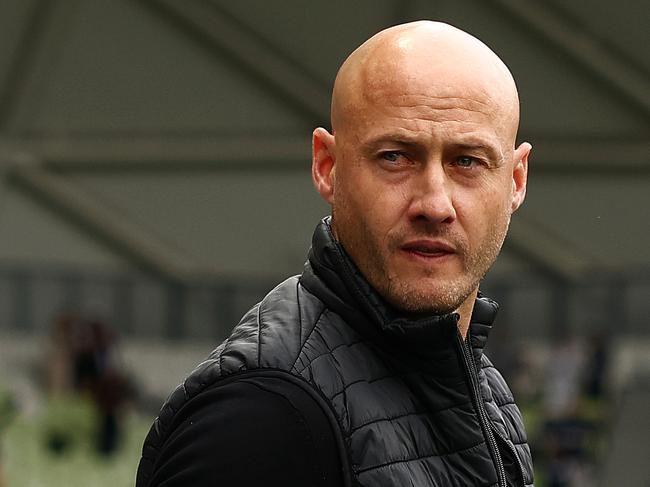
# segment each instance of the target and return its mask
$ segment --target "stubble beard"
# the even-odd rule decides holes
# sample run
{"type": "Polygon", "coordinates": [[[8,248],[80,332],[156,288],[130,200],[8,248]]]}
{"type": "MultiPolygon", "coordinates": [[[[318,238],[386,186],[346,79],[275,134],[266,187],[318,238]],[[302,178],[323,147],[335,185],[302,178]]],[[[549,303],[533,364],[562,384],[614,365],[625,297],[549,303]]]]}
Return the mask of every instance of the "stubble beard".
{"type": "Polygon", "coordinates": [[[454,277],[442,276],[437,276],[435,271],[423,270],[422,277],[400,278],[399,274],[390,272],[387,264],[388,258],[382,259],[381,272],[385,277],[379,279],[379,287],[384,282],[384,289],[377,289],[392,305],[409,313],[442,315],[454,312],[477,290],[482,280],[496,259],[503,243],[507,231],[508,221],[499,231],[490,231],[486,238],[477,249],[471,250],[465,240],[447,231],[437,233],[428,237],[441,237],[452,243],[455,247],[462,266],[460,271],[454,277]]]}
{"type": "Polygon", "coordinates": [[[433,228],[429,224],[426,232],[421,228],[408,228],[393,232],[388,237],[386,242],[381,242],[363,219],[351,221],[333,209],[333,220],[337,228],[337,238],[371,286],[387,301],[397,309],[413,314],[430,314],[441,315],[455,312],[476,291],[481,281],[498,256],[507,232],[510,220],[510,214],[505,212],[501,215],[501,219],[491,228],[479,247],[472,250],[465,239],[445,226],[438,225],[433,228]],[[461,269],[455,277],[437,276],[437,270],[422,268],[422,273],[418,276],[403,276],[396,270],[391,270],[390,260],[404,242],[405,234],[415,238],[443,238],[454,246],[462,265],[461,269]]]}

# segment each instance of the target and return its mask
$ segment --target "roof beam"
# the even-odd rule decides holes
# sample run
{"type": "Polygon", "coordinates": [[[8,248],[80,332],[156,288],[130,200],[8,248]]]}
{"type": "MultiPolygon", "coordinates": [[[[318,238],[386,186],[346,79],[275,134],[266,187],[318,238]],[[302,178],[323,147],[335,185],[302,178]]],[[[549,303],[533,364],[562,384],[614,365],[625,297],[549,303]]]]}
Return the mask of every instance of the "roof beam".
{"type": "Polygon", "coordinates": [[[537,137],[532,139],[533,149],[531,156],[531,163],[535,174],[552,175],[564,175],[622,177],[650,176],[650,139],[646,138],[615,139],[601,138],[582,138],[537,137]]]}
{"type": "Polygon", "coordinates": [[[141,4],[145,5],[221,59],[225,58],[253,79],[263,84],[265,88],[302,114],[308,124],[325,124],[329,119],[330,94],[326,84],[317,79],[302,66],[215,2],[204,0],[197,0],[189,2],[179,2],[175,0],[139,0],[141,4]]]}
{"type": "Polygon", "coordinates": [[[310,141],[308,137],[274,137],[270,138],[241,136],[170,137],[162,135],[147,137],[101,137],[68,139],[64,137],[0,138],[0,153],[16,154],[25,153],[32,154],[40,159],[45,166],[59,170],[104,171],[111,172],[116,171],[127,172],[171,170],[178,171],[217,170],[259,170],[285,168],[291,170],[308,169],[311,156],[310,141]]]}
{"type": "Polygon", "coordinates": [[[19,40],[8,67],[6,79],[0,89],[0,129],[6,129],[17,105],[21,101],[24,88],[27,79],[30,75],[39,50],[43,45],[44,32],[53,12],[54,2],[47,0],[33,0],[19,40]]]}
{"type": "Polygon", "coordinates": [[[579,279],[588,270],[608,268],[607,264],[584,252],[584,249],[577,247],[570,242],[546,228],[543,224],[521,217],[516,217],[510,227],[505,248],[535,268],[543,275],[553,280],[564,282],[570,282],[579,279]]]}
{"type": "Polygon", "coordinates": [[[546,2],[541,2],[533,0],[491,0],[492,3],[500,7],[507,13],[524,22],[561,50],[590,71],[630,102],[635,109],[640,109],[646,118],[650,118],[650,81],[647,75],[629,64],[612,53],[603,42],[584,29],[565,14],[555,10],[546,2]]]}
{"type": "Polygon", "coordinates": [[[50,208],[55,210],[58,214],[101,241],[118,254],[124,257],[138,267],[174,282],[182,283],[195,276],[211,272],[192,260],[190,256],[165,243],[147,231],[142,226],[129,221],[127,216],[104,205],[94,197],[70,181],[44,169],[34,160],[24,158],[14,160],[7,171],[7,176],[10,181],[50,208]]]}

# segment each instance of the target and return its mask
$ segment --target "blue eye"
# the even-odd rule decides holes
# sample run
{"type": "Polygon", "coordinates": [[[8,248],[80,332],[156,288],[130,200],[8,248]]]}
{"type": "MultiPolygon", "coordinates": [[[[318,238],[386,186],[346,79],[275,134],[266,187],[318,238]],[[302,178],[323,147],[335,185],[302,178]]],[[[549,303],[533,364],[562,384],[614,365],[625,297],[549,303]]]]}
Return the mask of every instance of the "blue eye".
{"type": "Polygon", "coordinates": [[[456,165],[460,167],[470,168],[476,161],[474,158],[467,156],[461,156],[456,159],[456,165]]]}
{"type": "Polygon", "coordinates": [[[397,162],[398,160],[402,155],[400,152],[394,151],[388,151],[382,153],[381,156],[383,159],[389,162],[397,162]]]}

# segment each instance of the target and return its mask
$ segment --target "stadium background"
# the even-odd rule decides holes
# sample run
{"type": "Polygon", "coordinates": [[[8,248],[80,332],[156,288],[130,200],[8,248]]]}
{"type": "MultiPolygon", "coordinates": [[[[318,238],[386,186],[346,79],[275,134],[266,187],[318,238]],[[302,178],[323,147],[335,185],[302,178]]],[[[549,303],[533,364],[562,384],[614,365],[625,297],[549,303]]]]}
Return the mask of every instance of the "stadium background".
{"type": "Polygon", "coordinates": [[[447,21],[481,38],[505,60],[517,80],[522,104],[520,139],[533,143],[527,202],[515,217],[502,255],[484,282],[483,290],[503,305],[489,347],[523,399],[534,438],[541,485],[613,485],[647,485],[650,475],[644,452],[647,445],[650,363],[650,61],[649,4],[637,1],[573,0],[358,0],[354,1],[174,0],[0,0],[0,390],[1,438],[0,462],[8,485],[131,485],[141,439],[161,400],[232,328],[239,316],[279,280],[300,272],[314,225],[327,212],[310,183],[310,133],[315,126],[328,124],[329,91],[338,66],[354,47],[380,29],[399,22],[425,18],[447,21]],[[81,403],[57,412],[50,389],[54,324],[65,315],[100,323],[120,337],[112,352],[135,392],[121,418],[122,443],[110,459],[97,460],[87,439],[70,439],[70,452],[52,453],[47,445],[48,421],[91,430],[81,403]],[[587,389],[597,370],[603,386],[596,398],[587,389]],[[556,393],[570,396],[564,410],[553,404],[556,393]]]}

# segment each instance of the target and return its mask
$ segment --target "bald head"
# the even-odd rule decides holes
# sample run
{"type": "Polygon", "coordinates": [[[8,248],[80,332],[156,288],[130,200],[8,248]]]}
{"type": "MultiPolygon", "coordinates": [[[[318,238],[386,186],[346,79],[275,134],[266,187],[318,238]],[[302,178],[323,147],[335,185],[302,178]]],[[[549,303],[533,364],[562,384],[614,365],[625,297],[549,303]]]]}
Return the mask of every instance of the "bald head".
{"type": "Polygon", "coordinates": [[[440,97],[473,99],[478,104],[494,112],[498,129],[509,144],[514,144],[519,118],[519,106],[516,86],[508,69],[495,53],[479,40],[463,31],[444,23],[428,21],[419,21],[388,28],[373,36],[352,53],[342,65],[336,77],[332,98],[332,127],[334,131],[341,130],[351,121],[357,122],[355,118],[365,105],[388,95],[394,97],[416,95],[425,92],[440,97]]]}

